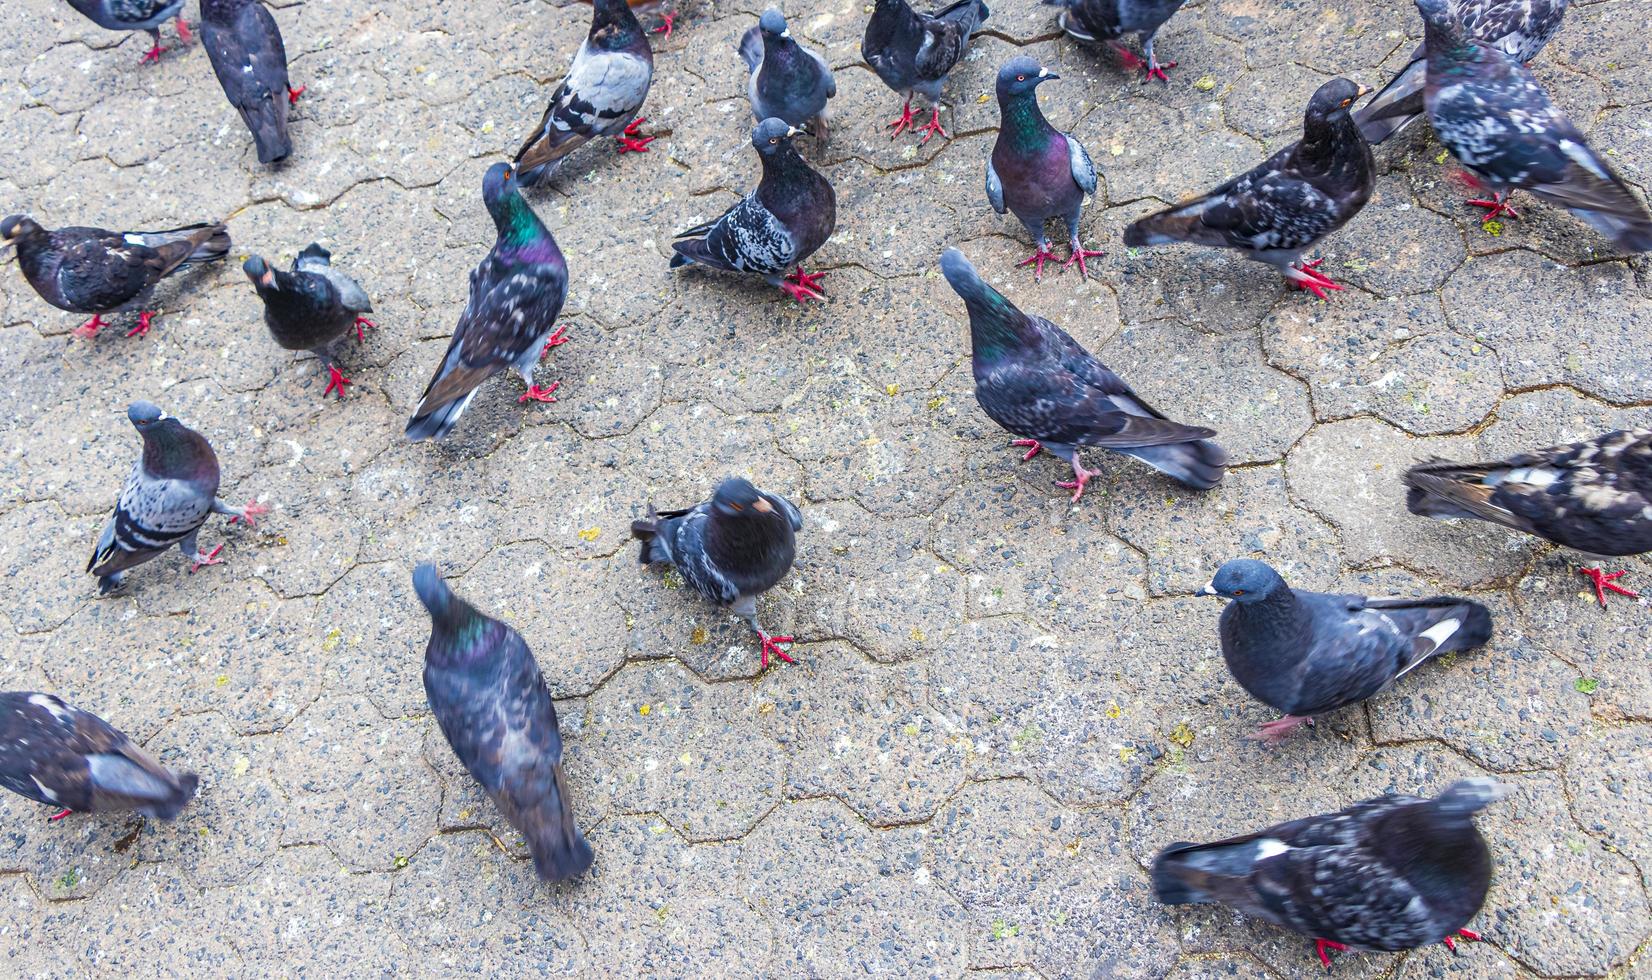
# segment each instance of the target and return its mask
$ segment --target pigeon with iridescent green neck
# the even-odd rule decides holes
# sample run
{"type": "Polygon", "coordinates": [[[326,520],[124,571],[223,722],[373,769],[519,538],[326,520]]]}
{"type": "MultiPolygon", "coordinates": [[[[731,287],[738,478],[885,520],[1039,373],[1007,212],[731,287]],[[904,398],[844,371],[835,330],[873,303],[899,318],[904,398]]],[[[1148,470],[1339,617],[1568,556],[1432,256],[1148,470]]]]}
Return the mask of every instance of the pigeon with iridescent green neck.
{"type": "Polygon", "coordinates": [[[794,127],[812,127],[811,132],[824,143],[827,100],[836,95],[836,85],[830,66],[818,54],[803,47],[794,39],[785,19],[779,10],[772,7],[764,11],[757,26],[750,29],[742,38],[738,49],[749,70],[748,94],[756,121],[776,117],[794,127]]]}

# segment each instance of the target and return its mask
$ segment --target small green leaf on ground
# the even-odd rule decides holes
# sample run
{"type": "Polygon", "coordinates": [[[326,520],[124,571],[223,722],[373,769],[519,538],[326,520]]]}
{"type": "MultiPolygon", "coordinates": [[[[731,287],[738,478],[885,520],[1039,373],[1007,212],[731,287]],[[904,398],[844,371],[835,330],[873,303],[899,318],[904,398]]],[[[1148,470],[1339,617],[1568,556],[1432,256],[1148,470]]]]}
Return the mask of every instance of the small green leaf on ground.
{"type": "Polygon", "coordinates": [[[1580,677],[1574,683],[1574,689],[1580,693],[1589,694],[1593,694],[1597,689],[1599,685],[1598,679],[1580,677]]]}
{"type": "Polygon", "coordinates": [[[997,920],[992,924],[991,934],[994,940],[1001,941],[1016,936],[1020,928],[1016,925],[1007,923],[1003,920],[997,920]]]}

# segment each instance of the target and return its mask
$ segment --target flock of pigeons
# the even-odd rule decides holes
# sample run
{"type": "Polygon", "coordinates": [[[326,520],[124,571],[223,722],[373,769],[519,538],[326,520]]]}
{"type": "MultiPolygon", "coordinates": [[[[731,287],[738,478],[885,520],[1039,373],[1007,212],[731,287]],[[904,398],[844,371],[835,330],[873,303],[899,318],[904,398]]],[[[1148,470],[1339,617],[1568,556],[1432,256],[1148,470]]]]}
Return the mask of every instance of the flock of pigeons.
{"type": "MultiPolygon", "coordinates": [[[[1427,34],[1413,61],[1363,109],[1352,108],[1369,91],[1341,77],[1323,84],[1307,104],[1302,140],[1201,197],[1134,222],[1124,234],[1131,246],[1189,242],[1241,250],[1321,298],[1340,287],[1301,256],[1367,204],[1375,176],[1371,147],[1421,118],[1491,196],[1471,203],[1512,218],[1506,195],[1518,187],[1569,209],[1628,251],[1652,249],[1652,217],[1523,66],[1558,31],[1567,0],[1416,0],[1427,34]]],[[[1326,966],[1332,949],[1400,950],[1465,936],[1489,889],[1492,857],[1472,818],[1502,792],[1490,779],[1460,781],[1432,800],[1392,795],[1214,843],[1170,845],[1152,864],[1154,891],[1165,904],[1222,902],[1315,939],[1326,966]]],[[[539,125],[513,160],[488,168],[482,191],[498,240],[471,277],[469,302],[405,432],[414,441],[448,434],[483,381],[513,367],[529,386],[519,400],[555,400],[532,379],[539,360],[565,338],[555,324],[569,285],[563,254],[520,190],[551,179],[569,154],[597,137],[616,137],[620,153],[649,151],[640,115],[655,68],[645,32],[624,0],[594,0],[591,29],[539,125]]],[[[1486,606],[1457,596],[1386,599],[1295,591],[1265,562],[1238,558],[1223,565],[1202,592],[1228,600],[1219,627],[1223,658],[1242,688],[1283,714],[1253,736],[1273,743],[1320,714],[1365,701],[1431,658],[1485,644],[1494,628],[1486,606]]],[[[1213,430],[1167,419],[1053,322],[1021,312],[952,248],[939,267],[968,310],[978,404],[1033,457],[1043,449],[1070,463],[1074,503],[1094,475],[1078,458],[1083,447],[1134,457],[1197,491],[1218,485],[1228,462],[1213,430]]],[[[431,564],[412,574],[433,626],[423,672],[430,705],[454,751],[528,843],[539,875],[554,882],[581,874],[595,859],[571,812],[554,705],[532,654],[518,632],[457,597],[431,564]]],[[[837,89],[827,62],[798,44],[773,8],[741,40],[762,174],[755,191],[716,219],[681,233],[671,263],[758,275],[802,303],[825,294],[802,264],[835,230],[835,192],[794,146],[798,135],[827,140],[826,108],[837,89]]],[[[1420,516],[1485,520],[1594,555],[1652,552],[1652,431],[1638,429],[1480,464],[1427,460],[1405,474],[1409,509],[1420,516]]],[[[109,724],[46,693],[0,693],[0,785],[63,811],[133,810],[170,820],[196,793],[196,776],[167,769],[109,724]]],[[[765,666],[792,641],[759,625],[756,600],[789,572],[804,519],[792,502],[731,477],[706,502],[633,522],[642,563],[674,566],[694,592],[748,620],[765,666]]],[[[219,462],[207,440],[149,402],[127,412],[144,445],[87,566],[105,593],[120,587],[127,572],[176,546],[198,567],[219,562],[197,539],[211,513],[251,524],[266,508],[219,501],[219,462]]],[[[0,222],[26,279],[52,306],[93,317],[76,332],[94,335],[111,313],[140,310],[134,335],[150,329],[149,295],[163,277],[228,255],[231,242],[221,223],[129,234],[75,226],[50,232],[25,215],[0,222]]],[[[1070,265],[1087,274],[1078,223],[1097,171],[1078,139],[1051,126],[1038,108],[1037,87],[1057,77],[1030,57],[1013,57],[996,75],[1002,127],[985,169],[986,196],[999,213],[1013,212],[1034,240],[1034,277],[1055,257],[1043,228],[1051,217],[1066,222],[1070,265]]],[[[941,86],[990,12],[981,0],[962,0],[927,15],[898,0],[876,0],[861,49],[869,66],[907,101],[892,130],[942,136],[941,86]],[[927,125],[912,110],[914,94],[933,104],[927,125]]],[[[267,164],[290,155],[286,108],[295,101],[275,20],[257,0],[201,0],[204,38],[217,76],[267,164]]],[[[253,255],[243,265],[279,347],[315,352],[330,372],[324,396],[349,384],[328,353],[335,341],[371,325],[368,294],[312,243],[286,272],[253,255]]],[[[1146,78],[1168,81],[1152,38],[1183,0],[1046,0],[1061,5],[1060,27],[1084,43],[1141,35],[1146,78]]],[[[170,18],[188,41],[180,0],[69,0],[97,24],[155,35],[170,18]]],[[[1602,606],[1607,592],[1636,596],[1601,568],[1586,568],[1602,606]]]]}

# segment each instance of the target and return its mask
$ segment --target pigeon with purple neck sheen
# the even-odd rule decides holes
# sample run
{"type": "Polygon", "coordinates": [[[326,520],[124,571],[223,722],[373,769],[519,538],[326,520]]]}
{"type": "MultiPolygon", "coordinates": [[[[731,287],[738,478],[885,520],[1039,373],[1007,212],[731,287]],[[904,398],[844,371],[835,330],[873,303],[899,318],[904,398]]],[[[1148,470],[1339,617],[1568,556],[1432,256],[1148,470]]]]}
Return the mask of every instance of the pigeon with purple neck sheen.
{"type": "Polygon", "coordinates": [[[1058,217],[1066,223],[1069,239],[1070,256],[1062,270],[1077,263],[1081,277],[1087,276],[1086,258],[1102,255],[1102,251],[1084,249],[1078,233],[1083,204],[1097,189],[1096,169],[1082,145],[1071,135],[1055,129],[1040,112],[1036,92],[1039,85],[1059,77],[1028,56],[1019,56],[1006,63],[998,73],[996,87],[1001,116],[1000,130],[986,167],[986,194],[996,213],[1014,213],[1035,241],[1035,253],[1020,265],[1035,264],[1035,281],[1041,279],[1043,262],[1055,259],[1044,229],[1047,220],[1058,217]]]}
{"type": "Polygon", "coordinates": [[[288,130],[289,111],[303,90],[290,87],[284,42],[273,15],[260,0],[200,0],[202,40],[221,87],[253,136],[260,164],[275,163],[288,157],[293,152],[288,130]]]}
{"type": "Polygon", "coordinates": [[[345,386],[352,383],[339,369],[330,351],[331,345],[354,328],[359,342],[363,339],[362,328],[377,326],[360,314],[372,311],[370,301],[358,283],[331,265],[331,253],[315,242],[298,253],[291,272],[274,269],[261,256],[252,255],[242,265],[264,305],[264,320],[272,338],[285,350],[310,350],[326,367],[330,375],[323,396],[336,390],[342,400],[345,386]]]}
{"type": "Polygon", "coordinates": [[[836,85],[830,66],[817,54],[802,47],[793,37],[782,12],[772,7],[764,11],[757,26],[747,31],[740,42],[739,51],[749,70],[748,97],[756,120],[778,118],[794,127],[806,128],[824,144],[826,137],[826,101],[836,95],[836,85]]]}
{"type": "Polygon", "coordinates": [[[1129,68],[1145,70],[1144,82],[1155,78],[1168,83],[1166,70],[1177,67],[1177,62],[1159,63],[1154,52],[1154,35],[1183,5],[1186,0],[1041,0],[1045,4],[1063,8],[1058,19],[1059,26],[1070,37],[1087,44],[1110,42],[1129,68]],[[1116,40],[1127,32],[1140,36],[1146,60],[1137,57],[1116,40]]]}
{"type": "Polygon", "coordinates": [[[188,24],[184,21],[182,11],[184,0],[68,0],[70,6],[99,26],[112,31],[145,31],[153,40],[152,48],[143,55],[142,63],[157,62],[166,49],[160,45],[160,27],[168,20],[176,18],[179,41],[187,44],[193,40],[188,24]]]}
{"type": "Polygon", "coordinates": [[[939,120],[942,86],[948,74],[963,58],[974,32],[988,19],[990,12],[983,0],[958,0],[927,15],[914,10],[907,0],[876,0],[861,45],[862,55],[881,80],[890,88],[906,98],[902,116],[887,124],[893,128],[892,139],[909,129],[926,133],[920,143],[926,143],[936,133],[949,138],[939,120]],[[932,117],[928,125],[918,126],[911,106],[913,94],[922,94],[932,103],[932,117]]]}

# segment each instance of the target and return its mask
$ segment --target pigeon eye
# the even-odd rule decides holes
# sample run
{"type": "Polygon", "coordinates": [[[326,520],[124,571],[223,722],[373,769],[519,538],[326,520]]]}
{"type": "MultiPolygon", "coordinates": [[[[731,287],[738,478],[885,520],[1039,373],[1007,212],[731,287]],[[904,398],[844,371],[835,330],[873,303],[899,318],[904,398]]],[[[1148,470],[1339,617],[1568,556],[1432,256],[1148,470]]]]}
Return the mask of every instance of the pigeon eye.
{"type": "Polygon", "coordinates": [[[1241,596],[1245,594],[1245,590],[1241,589],[1236,589],[1232,592],[1234,596],[1241,596]]]}
{"type": "Polygon", "coordinates": [[[1017,81],[1025,81],[1027,75],[1021,74],[1017,76],[1017,81]]]}
{"type": "Polygon", "coordinates": [[[738,503],[731,503],[730,506],[733,510],[738,511],[743,511],[743,505],[738,503]]]}
{"type": "Polygon", "coordinates": [[[1346,99],[1341,102],[1341,107],[1346,107],[1352,104],[1353,99],[1346,99]]]}
{"type": "Polygon", "coordinates": [[[771,137],[769,141],[772,144],[776,144],[780,141],[778,137],[771,137]]]}

